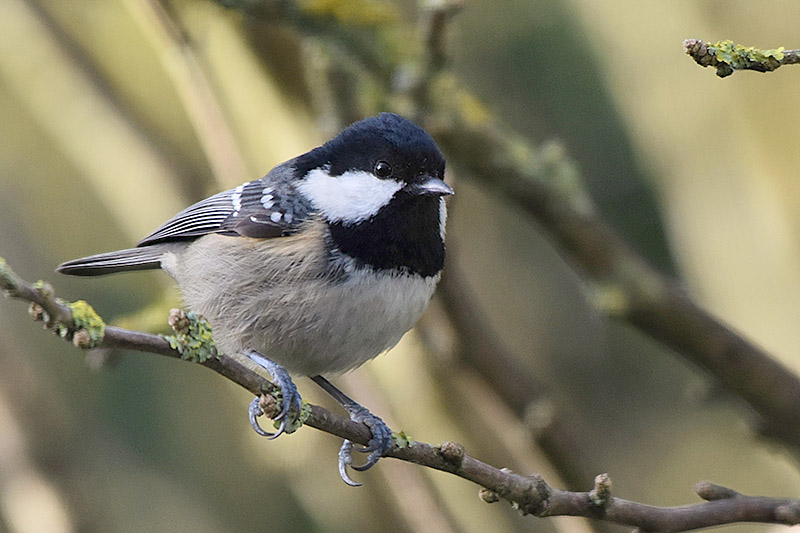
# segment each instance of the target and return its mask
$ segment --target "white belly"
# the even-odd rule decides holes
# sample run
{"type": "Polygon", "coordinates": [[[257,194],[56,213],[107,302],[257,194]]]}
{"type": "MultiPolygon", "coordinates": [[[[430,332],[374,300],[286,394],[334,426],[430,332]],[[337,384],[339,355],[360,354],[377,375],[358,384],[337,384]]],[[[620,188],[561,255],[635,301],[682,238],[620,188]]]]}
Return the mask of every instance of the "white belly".
{"type": "Polygon", "coordinates": [[[178,282],[189,307],[206,317],[211,323],[215,340],[223,353],[233,356],[255,350],[295,374],[308,375],[345,372],[360,365],[395,345],[420,317],[429,301],[439,278],[365,272],[354,272],[334,282],[320,279],[327,266],[326,259],[307,256],[298,239],[319,238],[311,235],[260,241],[215,235],[204,236],[184,252],[164,257],[164,267],[178,282]],[[242,242],[251,247],[242,251],[242,242]]]}

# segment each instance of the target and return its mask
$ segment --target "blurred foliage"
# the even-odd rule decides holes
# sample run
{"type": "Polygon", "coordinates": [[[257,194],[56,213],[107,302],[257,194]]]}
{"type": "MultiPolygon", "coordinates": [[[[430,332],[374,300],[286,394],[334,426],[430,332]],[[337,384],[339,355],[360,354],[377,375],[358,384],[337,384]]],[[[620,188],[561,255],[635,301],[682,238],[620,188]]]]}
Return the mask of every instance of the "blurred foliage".
{"type": "MultiPolygon", "coordinates": [[[[722,82],[696,66],[680,49],[687,36],[797,48],[796,27],[800,5],[786,0],[770,3],[775,14],[743,0],[694,2],[516,0],[502,4],[471,1],[453,21],[452,68],[508,125],[538,143],[558,137],[581,166],[589,189],[605,215],[651,262],[680,275],[699,301],[794,368],[800,368],[798,315],[800,298],[800,151],[793,150],[800,118],[792,101],[799,69],[786,68],[767,76],[747,72],[722,82]]],[[[205,0],[72,2],[7,0],[0,9],[0,252],[24,277],[50,279],[65,298],[88,300],[110,324],[163,298],[163,321],[175,299],[166,275],[150,273],[91,280],[56,277],[51,269],[62,260],[130,245],[181,208],[215,191],[264,174],[271,166],[318,145],[332,132],[309,89],[314,48],[328,45],[276,21],[262,22],[205,0]]],[[[253,434],[247,422],[248,394],[196,366],[139,354],[126,355],[92,372],[79,351],[37,330],[18,303],[0,305],[0,526],[15,531],[258,531],[448,531],[580,530],[585,524],[569,519],[532,522],[503,505],[480,504],[474,486],[443,474],[385,460],[361,477],[367,487],[356,490],[343,486],[336,471],[337,440],[308,428],[270,443],[253,434]]],[[[738,403],[710,389],[704,376],[671,353],[597,313],[590,288],[531,221],[463,179],[457,183],[448,229],[450,258],[463,272],[489,324],[523,366],[546,383],[553,402],[580,439],[581,460],[591,468],[581,489],[589,489],[594,473],[610,472],[617,495],[660,505],[687,503],[694,482],[707,478],[751,494],[792,495],[800,488],[798,471],[781,452],[754,440],[738,403]]],[[[539,471],[556,486],[558,478],[518,420],[473,370],[434,356],[413,332],[394,351],[338,381],[392,426],[428,443],[454,439],[483,460],[520,471],[539,471]]],[[[392,13],[411,28],[418,12],[413,4],[369,1],[370,11],[345,9],[347,2],[303,2],[347,21],[366,15],[374,25],[392,13]]],[[[387,78],[392,76],[380,48],[352,61],[387,78]]],[[[391,45],[411,57],[422,45],[417,35],[394,33],[391,45]]],[[[446,328],[434,308],[422,324],[428,342],[446,328]]],[[[332,404],[302,379],[299,385],[308,401],[332,404]]],[[[316,24],[309,33],[326,34],[320,19],[300,19],[294,24],[316,24]]],[[[363,107],[389,100],[372,92],[363,107]]],[[[365,28],[355,24],[349,38],[362,39],[365,28]]]]}

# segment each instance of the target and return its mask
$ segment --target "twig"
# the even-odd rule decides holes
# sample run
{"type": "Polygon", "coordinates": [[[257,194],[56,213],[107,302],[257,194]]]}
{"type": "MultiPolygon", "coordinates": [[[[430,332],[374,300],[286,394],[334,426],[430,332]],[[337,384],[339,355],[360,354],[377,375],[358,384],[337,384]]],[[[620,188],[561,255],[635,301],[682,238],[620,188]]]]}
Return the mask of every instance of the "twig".
{"type": "MultiPolygon", "coordinates": [[[[592,518],[638,527],[648,531],[680,531],[741,521],[747,521],[793,525],[800,523],[800,501],[796,500],[744,496],[734,491],[709,484],[701,484],[698,493],[709,502],[673,508],[659,508],[611,497],[610,480],[606,475],[598,476],[595,488],[589,492],[570,492],[552,488],[538,475],[525,476],[494,467],[466,454],[460,445],[448,441],[438,446],[416,441],[395,442],[385,455],[450,473],[471,481],[483,487],[481,497],[488,502],[505,499],[522,513],[545,517],[564,515],[592,518]]],[[[48,329],[67,332],[63,337],[74,338],[81,329],[74,316],[72,305],[56,298],[51,287],[45,283],[30,284],[15,274],[0,257],[0,287],[7,296],[27,301],[38,307],[33,316],[44,321],[48,329]]],[[[100,348],[124,348],[178,358],[182,356],[163,336],[106,326],[100,339],[92,346],[100,348]]],[[[318,406],[311,405],[306,425],[361,444],[366,444],[370,436],[368,428],[318,406]]],[[[274,390],[273,384],[232,358],[218,354],[201,364],[257,395],[274,390]]]]}
{"type": "Polygon", "coordinates": [[[444,66],[448,58],[446,32],[448,23],[451,18],[463,9],[465,0],[426,0],[422,5],[422,10],[428,21],[424,24],[426,50],[429,62],[434,71],[440,71],[444,66]]]}
{"type": "Polygon", "coordinates": [[[364,112],[360,96],[364,93],[360,83],[364,78],[363,73],[357,71],[357,67],[351,62],[343,60],[339,47],[326,46],[324,41],[314,38],[308,38],[303,41],[303,65],[306,79],[316,81],[307,85],[315,113],[320,117],[319,123],[327,136],[332,136],[347,125],[363,118],[364,112]]]}
{"type": "Polygon", "coordinates": [[[303,35],[328,40],[337,48],[337,55],[357,60],[362,67],[384,83],[389,83],[395,69],[395,64],[403,54],[397,49],[407,43],[407,35],[400,34],[388,39],[375,39],[376,32],[381,32],[385,37],[403,17],[397,6],[387,2],[298,2],[290,0],[212,0],[223,7],[240,11],[248,17],[274,23],[286,23],[300,31],[303,35]]]}
{"type": "Polygon", "coordinates": [[[464,0],[426,0],[421,3],[421,21],[419,25],[424,45],[423,52],[417,62],[418,66],[414,75],[403,83],[396,83],[403,77],[395,76],[394,92],[408,94],[413,103],[413,111],[414,119],[420,121],[422,117],[431,112],[430,85],[445,67],[449,58],[447,53],[449,28],[448,22],[463,8],[464,0]]]}
{"type": "Polygon", "coordinates": [[[721,41],[716,43],[707,43],[698,39],[687,39],[683,41],[684,51],[700,65],[704,67],[715,67],[717,76],[722,78],[729,76],[736,70],[751,70],[759,72],[771,72],[783,65],[800,63],[800,50],[786,50],[782,47],[776,49],[766,50],[739,45],[730,40],[721,41]]]}

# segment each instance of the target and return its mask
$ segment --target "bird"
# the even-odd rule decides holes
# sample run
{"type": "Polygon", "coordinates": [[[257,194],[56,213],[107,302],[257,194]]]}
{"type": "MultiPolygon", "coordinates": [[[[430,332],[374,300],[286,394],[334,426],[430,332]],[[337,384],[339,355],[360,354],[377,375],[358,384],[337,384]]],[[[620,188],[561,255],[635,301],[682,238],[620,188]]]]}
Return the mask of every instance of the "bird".
{"type": "Polygon", "coordinates": [[[339,454],[339,473],[346,483],[357,486],[347,469],[365,470],[373,466],[392,444],[391,431],[379,417],[338,390],[325,376],[346,373],[393,347],[421,316],[433,294],[444,266],[446,207],[444,198],[455,192],[444,180],[445,159],[431,136],[422,128],[398,114],[382,113],[351,124],[326,143],[274,167],[265,176],[204,199],[181,211],[139,242],[135,247],[72,260],[57,266],[57,272],[79,276],[95,276],[128,271],[162,269],[176,281],[186,306],[209,321],[217,348],[226,355],[251,360],[268,371],[281,391],[280,428],[272,434],[263,430],[256,419],[263,414],[257,397],[249,406],[249,418],[255,432],[274,439],[299,419],[302,399],[291,376],[309,376],[343,406],[353,421],[365,423],[372,433],[366,448],[357,448],[346,439],[339,454]],[[369,454],[363,465],[353,465],[353,449],[369,454]]]}

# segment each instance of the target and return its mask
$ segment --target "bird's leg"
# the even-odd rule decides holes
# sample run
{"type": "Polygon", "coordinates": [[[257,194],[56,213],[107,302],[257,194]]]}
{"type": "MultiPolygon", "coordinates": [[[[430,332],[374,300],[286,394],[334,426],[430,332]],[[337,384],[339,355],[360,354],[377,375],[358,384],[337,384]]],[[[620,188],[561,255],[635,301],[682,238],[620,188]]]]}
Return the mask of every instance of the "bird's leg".
{"type": "Polygon", "coordinates": [[[285,432],[287,428],[295,426],[301,414],[302,404],[301,396],[286,369],[255,351],[251,351],[246,354],[249,358],[269,372],[274,382],[281,390],[281,412],[274,418],[281,421],[278,431],[273,433],[265,431],[258,423],[257,417],[262,416],[264,413],[260,406],[260,398],[256,397],[249,406],[249,416],[251,425],[258,434],[272,439],[276,438],[285,432]]]}
{"type": "Polygon", "coordinates": [[[391,430],[380,418],[374,415],[364,407],[354,401],[323,377],[318,375],[310,378],[335,399],[348,413],[351,420],[364,424],[370,429],[372,436],[365,448],[356,448],[351,440],[345,440],[339,452],[339,469],[340,475],[344,482],[352,486],[358,486],[362,484],[352,480],[349,476],[347,470],[348,466],[358,471],[364,471],[374,466],[392,444],[391,430]],[[360,466],[352,466],[352,453],[353,449],[363,453],[369,453],[366,462],[360,466]]]}

